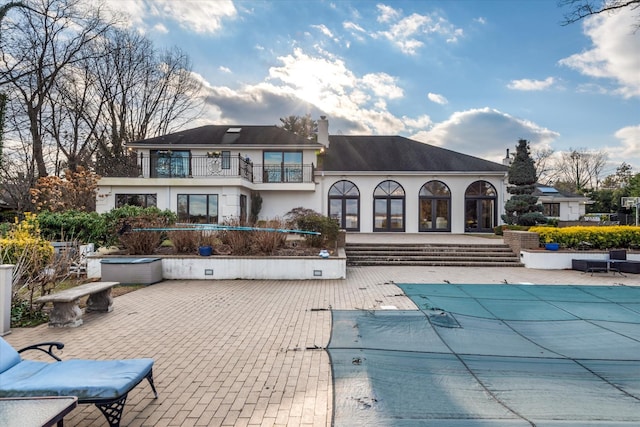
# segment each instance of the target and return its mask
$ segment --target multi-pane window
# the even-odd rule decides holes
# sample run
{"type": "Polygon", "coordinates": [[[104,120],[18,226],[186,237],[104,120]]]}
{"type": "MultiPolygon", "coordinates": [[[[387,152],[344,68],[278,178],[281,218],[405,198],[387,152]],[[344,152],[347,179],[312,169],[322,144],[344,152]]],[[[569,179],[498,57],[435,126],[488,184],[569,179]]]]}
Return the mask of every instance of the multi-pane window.
{"type": "Polygon", "coordinates": [[[177,197],[177,207],[178,221],[183,222],[213,224],[218,222],[218,194],[179,194],[177,197]]]}
{"type": "Polygon", "coordinates": [[[450,230],[450,210],[451,194],[447,185],[440,181],[434,180],[424,184],[420,190],[419,197],[419,204],[420,208],[419,213],[420,216],[419,231],[446,231],[450,230]]]}
{"type": "Polygon", "coordinates": [[[402,186],[395,181],[389,180],[379,184],[374,191],[374,231],[404,231],[404,224],[405,192],[402,186]]]}
{"type": "Polygon", "coordinates": [[[179,177],[183,178],[191,175],[190,166],[190,151],[186,150],[179,151],[165,150],[151,150],[150,154],[151,158],[151,177],[156,178],[179,177]]]}
{"type": "Polygon", "coordinates": [[[335,219],[338,223],[340,228],[345,230],[356,231],[359,229],[359,204],[360,194],[358,188],[351,181],[342,180],[335,183],[329,190],[329,217],[335,219]]]}
{"type": "Polygon", "coordinates": [[[263,167],[264,171],[263,182],[267,183],[282,182],[303,182],[303,173],[302,152],[296,151],[289,152],[287,151],[265,151],[263,154],[263,167]]]}
{"type": "Polygon", "coordinates": [[[116,194],[116,208],[124,207],[125,205],[145,207],[157,207],[157,194],[116,194]]]}
{"type": "Polygon", "coordinates": [[[558,203],[543,203],[543,215],[547,216],[548,217],[560,217],[560,204],[558,203]]]}

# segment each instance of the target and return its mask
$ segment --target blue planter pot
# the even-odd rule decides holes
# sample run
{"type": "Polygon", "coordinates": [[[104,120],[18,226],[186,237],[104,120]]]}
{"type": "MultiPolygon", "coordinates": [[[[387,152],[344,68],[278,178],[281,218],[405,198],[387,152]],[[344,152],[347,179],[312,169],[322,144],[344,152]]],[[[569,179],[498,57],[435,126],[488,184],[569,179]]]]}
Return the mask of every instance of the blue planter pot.
{"type": "Polygon", "coordinates": [[[211,256],[212,254],[212,247],[210,246],[202,246],[201,248],[200,246],[198,251],[200,256],[211,256]]]}
{"type": "Polygon", "coordinates": [[[555,251],[559,250],[559,243],[549,243],[545,244],[545,250],[555,251]]]}

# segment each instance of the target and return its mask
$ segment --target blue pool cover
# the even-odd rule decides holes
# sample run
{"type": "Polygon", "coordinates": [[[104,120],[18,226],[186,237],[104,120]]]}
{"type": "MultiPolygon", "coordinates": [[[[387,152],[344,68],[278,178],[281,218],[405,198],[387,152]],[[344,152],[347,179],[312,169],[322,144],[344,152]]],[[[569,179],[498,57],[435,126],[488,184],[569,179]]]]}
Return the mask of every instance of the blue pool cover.
{"type": "Polygon", "coordinates": [[[640,425],[640,288],[614,286],[398,284],[420,310],[332,311],[332,332],[328,350],[331,360],[334,383],[334,426],[613,426],[640,425]]]}

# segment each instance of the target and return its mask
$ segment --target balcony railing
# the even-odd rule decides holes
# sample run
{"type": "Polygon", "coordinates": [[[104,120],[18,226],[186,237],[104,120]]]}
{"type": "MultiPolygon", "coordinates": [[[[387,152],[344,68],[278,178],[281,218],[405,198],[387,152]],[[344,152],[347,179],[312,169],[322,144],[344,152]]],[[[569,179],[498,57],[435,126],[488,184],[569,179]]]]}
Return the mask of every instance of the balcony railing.
{"type": "Polygon", "coordinates": [[[237,156],[197,156],[173,156],[169,153],[155,156],[148,156],[142,155],[128,157],[104,164],[97,169],[98,174],[106,178],[113,177],[166,178],[231,178],[238,177],[254,183],[313,183],[314,164],[289,164],[285,163],[270,165],[253,164],[250,160],[237,156]]]}

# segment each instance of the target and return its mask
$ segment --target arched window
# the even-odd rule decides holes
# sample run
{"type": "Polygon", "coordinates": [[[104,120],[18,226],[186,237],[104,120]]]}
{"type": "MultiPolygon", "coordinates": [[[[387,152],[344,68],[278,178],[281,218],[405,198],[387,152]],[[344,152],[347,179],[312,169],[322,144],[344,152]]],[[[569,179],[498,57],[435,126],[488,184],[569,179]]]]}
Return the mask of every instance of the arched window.
{"type": "Polygon", "coordinates": [[[360,194],[358,189],[355,184],[347,180],[343,180],[337,182],[330,187],[328,194],[328,213],[329,217],[335,219],[341,228],[350,231],[359,231],[360,201],[360,194]]]}
{"type": "Polygon", "coordinates": [[[474,182],[468,186],[465,192],[465,231],[470,232],[492,232],[497,222],[497,212],[496,208],[497,198],[497,193],[495,187],[489,182],[480,180],[474,182]]]}
{"type": "Polygon", "coordinates": [[[389,232],[387,231],[401,232],[405,231],[405,192],[402,186],[395,181],[387,180],[379,184],[374,191],[374,231],[378,231],[389,232]]]}
{"type": "Polygon", "coordinates": [[[451,227],[451,194],[447,185],[440,181],[434,180],[426,183],[421,187],[419,194],[419,231],[450,231],[451,227]]]}

